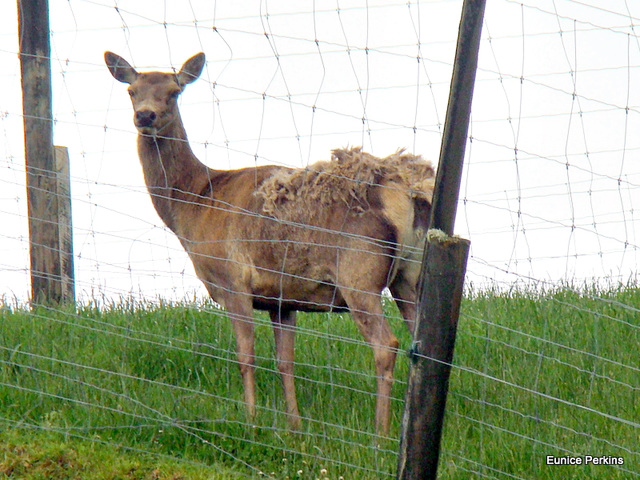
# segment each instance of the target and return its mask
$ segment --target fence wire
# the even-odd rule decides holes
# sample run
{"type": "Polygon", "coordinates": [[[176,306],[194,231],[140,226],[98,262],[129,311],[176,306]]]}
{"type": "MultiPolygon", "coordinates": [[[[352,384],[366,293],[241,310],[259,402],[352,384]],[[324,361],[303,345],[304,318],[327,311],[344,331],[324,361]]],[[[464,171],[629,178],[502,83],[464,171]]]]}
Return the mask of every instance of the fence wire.
{"type": "MultiPolygon", "coordinates": [[[[437,160],[462,2],[340,1],[330,4],[261,1],[241,5],[204,2],[81,0],[51,3],[51,25],[55,142],[70,148],[77,310],[28,305],[29,253],[16,7],[0,5],[0,82],[4,93],[0,99],[0,316],[0,430],[50,433],[207,468],[230,467],[241,478],[387,478],[395,473],[410,337],[387,292],[380,297],[400,345],[392,401],[392,430],[389,438],[374,434],[375,377],[372,353],[347,314],[300,314],[296,348],[296,378],[304,425],[297,435],[288,431],[269,318],[261,313],[247,319],[257,325],[258,418],[246,418],[232,330],[225,311],[209,299],[178,239],[162,223],[151,206],[137,157],[131,107],[124,87],[111,78],[101,58],[106,49],[122,55],[141,71],[179,69],[183,61],[200,50],[208,54],[204,74],[181,96],[180,107],[192,150],[209,167],[225,170],[270,164],[302,168],[329,157],[330,150],[355,144],[381,158],[401,148],[437,160]]],[[[640,8],[632,2],[501,0],[487,4],[456,232],[471,240],[466,292],[452,372],[441,463],[442,478],[634,478],[640,476],[638,433],[640,374],[637,358],[640,300],[637,274],[639,238],[640,129],[640,8]],[[581,459],[582,465],[556,465],[563,460],[581,459]]]]}

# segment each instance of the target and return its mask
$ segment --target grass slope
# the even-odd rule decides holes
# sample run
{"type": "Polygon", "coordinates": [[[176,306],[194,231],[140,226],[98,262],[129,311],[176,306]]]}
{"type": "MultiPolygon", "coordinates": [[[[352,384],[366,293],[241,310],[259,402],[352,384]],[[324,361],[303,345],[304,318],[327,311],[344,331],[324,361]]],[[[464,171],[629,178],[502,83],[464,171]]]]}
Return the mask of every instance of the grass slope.
{"type": "MultiPolygon", "coordinates": [[[[273,341],[267,317],[258,314],[257,347],[258,418],[248,422],[242,402],[242,389],[234,355],[234,341],[229,321],[211,306],[139,305],[124,302],[109,307],[72,310],[0,308],[0,453],[0,478],[141,478],[252,478],[263,472],[274,478],[394,478],[405,384],[397,381],[393,392],[392,437],[387,439],[373,436],[375,382],[372,355],[347,315],[300,315],[296,349],[299,403],[306,420],[300,433],[287,431],[281,387],[273,358],[273,341]],[[98,451],[105,458],[94,460],[98,451]]],[[[640,291],[634,287],[612,292],[574,292],[569,289],[546,293],[480,293],[464,300],[450,387],[440,470],[441,478],[633,478],[639,476],[640,365],[638,361],[640,291]],[[624,465],[546,466],[546,455],[623,457],[624,465]]],[[[410,339],[393,306],[387,307],[403,349],[409,347],[410,339]]],[[[406,379],[408,360],[400,353],[395,378],[406,379]]]]}
{"type": "Polygon", "coordinates": [[[189,465],[182,461],[133,452],[97,442],[70,439],[44,432],[36,433],[16,429],[0,432],[0,478],[28,480],[53,480],[57,479],[80,480],[215,480],[242,478],[230,469],[215,470],[207,466],[189,465]]]}

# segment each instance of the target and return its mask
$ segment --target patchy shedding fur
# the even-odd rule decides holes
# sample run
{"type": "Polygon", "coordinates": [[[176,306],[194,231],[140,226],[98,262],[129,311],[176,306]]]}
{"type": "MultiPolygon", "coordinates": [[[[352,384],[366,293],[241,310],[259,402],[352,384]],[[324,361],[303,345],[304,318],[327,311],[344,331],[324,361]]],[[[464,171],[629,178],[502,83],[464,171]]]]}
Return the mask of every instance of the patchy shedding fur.
{"type": "Polygon", "coordinates": [[[331,161],[319,161],[306,168],[281,171],[264,182],[255,194],[264,199],[263,212],[274,217],[296,217],[295,212],[308,212],[318,208],[324,209],[333,204],[339,203],[348,207],[352,213],[362,213],[371,209],[370,201],[372,189],[380,186],[405,190],[411,198],[418,198],[431,202],[432,197],[435,172],[430,162],[423,160],[421,156],[414,155],[401,150],[384,158],[377,157],[365,152],[359,147],[348,149],[334,149],[331,161]]]}

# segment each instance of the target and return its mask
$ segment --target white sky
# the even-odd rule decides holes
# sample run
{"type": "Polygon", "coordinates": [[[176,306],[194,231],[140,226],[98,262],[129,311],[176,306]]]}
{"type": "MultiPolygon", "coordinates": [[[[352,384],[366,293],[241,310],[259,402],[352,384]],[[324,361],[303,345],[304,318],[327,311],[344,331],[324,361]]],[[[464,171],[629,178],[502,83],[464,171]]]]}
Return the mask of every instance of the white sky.
{"type": "MultiPolygon", "coordinates": [[[[209,59],[202,78],[187,88],[181,99],[182,114],[194,152],[209,166],[222,169],[269,163],[303,166],[328,157],[331,149],[356,144],[381,157],[403,146],[437,162],[462,1],[442,0],[407,4],[406,0],[314,2],[290,1],[237,2],[132,0],[50,0],[55,130],[55,143],[70,148],[78,298],[116,299],[122,296],[180,298],[205,294],[177,240],[164,227],[150,205],[137,157],[131,107],[125,86],[115,81],[104,66],[103,51],[112,49],[140,70],[178,68],[190,56],[203,50],[209,59]]],[[[597,278],[624,281],[636,274],[640,236],[640,3],[620,0],[488,0],[467,156],[456,231],[473,242],[467,277],[476,285],[574,281],[597,278]]],[[[16,3],[0,3],[0,226],[0,294],[26,301],[29,291],[27,225],[16,3]]]]}

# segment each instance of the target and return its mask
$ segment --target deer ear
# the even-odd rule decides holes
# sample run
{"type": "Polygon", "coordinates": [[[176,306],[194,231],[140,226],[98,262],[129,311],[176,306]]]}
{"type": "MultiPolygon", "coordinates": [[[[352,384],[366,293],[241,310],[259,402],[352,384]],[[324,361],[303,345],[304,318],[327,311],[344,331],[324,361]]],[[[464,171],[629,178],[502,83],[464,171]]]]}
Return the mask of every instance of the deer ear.
{"type": "Polygon", "coordinates": [[[184,64],[176,77],[179,85],[183,86],[193,82],[200,76],[204,67],[206,58],[204,53],[201,52],[188,59],[184,64]]]}
{"type": "Polygon", "coordinates": [[[125,60],[121,57],[111,52],[107,51],[104,55],[106,65],[115,79],[121,82],[129,84],[133,83],[139,75],[137,71],[125,60]]]}

